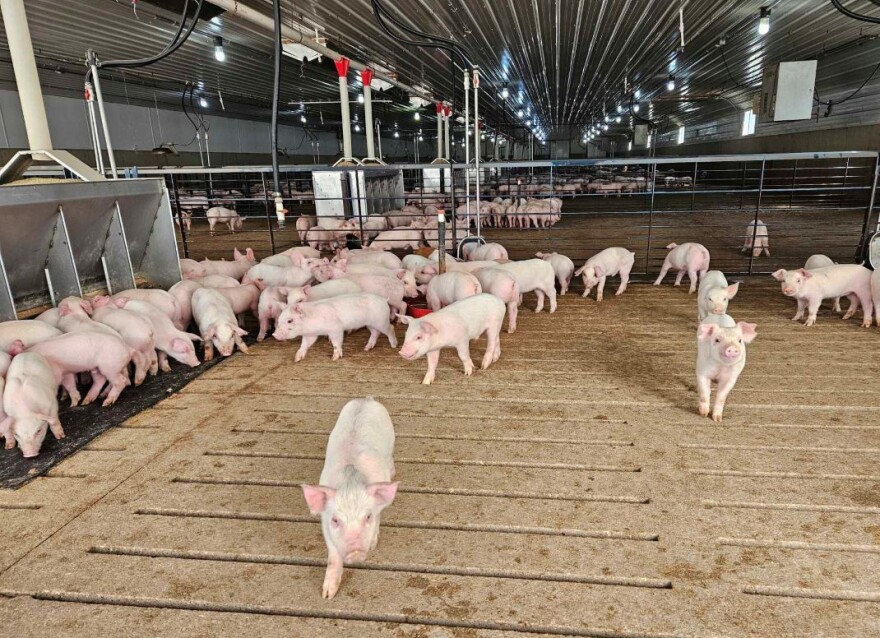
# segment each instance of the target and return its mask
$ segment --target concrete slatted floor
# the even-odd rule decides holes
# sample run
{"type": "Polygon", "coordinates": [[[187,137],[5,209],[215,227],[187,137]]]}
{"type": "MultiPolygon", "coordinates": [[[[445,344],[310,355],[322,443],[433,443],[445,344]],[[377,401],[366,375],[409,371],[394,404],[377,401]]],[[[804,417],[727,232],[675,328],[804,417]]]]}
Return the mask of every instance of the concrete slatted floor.
{"type": "Polygon", "coordinates": [[[788,321],[795,309],[771,281],[749,279],[730,308],[735,318],[760,324],[744,375],[731,397],[723,425],[694,413],[695,301],[682,289],[633,284],[625,297],[601,303],[566,295],[555,315],[522,312],[518,334],[502,336],[502,359],[490,370],[465,379],[453,351],[444,352],[435,385],[420,386],[426,362],[406,363],[385,343],[364,354],[362,333],[347,337],[344,360],[333,363],[325,340],[294,366],[292,344],[267,343],[218,366],[168,400],[102,436],[48,474],[17,491],[0,492],[0,626],[8,636],[150,635],[367,636],[499,636],[540,635],[631,637],[680,636],[880,636],[880,335],[824,311],[812,330],[788,321]],[[340,408],[349,398],[371,394],[389,407],[398,433],[396,463],[403,488],[384,517],[380,545],[363,566],[346,569],[340,592],[331,602],[320,599],[325,550],[318,522],[308,514],[297,484],[318,479],[326,438],[340,408]]]}

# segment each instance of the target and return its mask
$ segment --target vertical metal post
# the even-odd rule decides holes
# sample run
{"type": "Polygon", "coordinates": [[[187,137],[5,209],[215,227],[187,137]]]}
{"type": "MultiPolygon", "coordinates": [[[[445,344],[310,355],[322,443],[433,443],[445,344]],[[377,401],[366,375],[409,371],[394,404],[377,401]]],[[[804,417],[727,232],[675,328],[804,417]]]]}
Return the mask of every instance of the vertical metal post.
{"type": "Polygon", "coordinates": [[[445,146],[445,158],[451,162],[452,161],[451,146],[451,126],[452,116],[453,116],[451,107],[444,107],[444,120],[445,124],[444,128],[445,146]]]}
{"type": "Polygon", "coordinates": [[[649,209],[649,216],[648,233],[646,249],[645,264],[645,274],[649,274],[649,265],[651,245],[653,225],[654,204],[656,188],[656,177],[657,165],[655,161],[651,166],[650,176],[651,182],[651,189],[649,209]]]}
{"type": "Polygon", "coordinates": [[[740,196],[739,209],[742,210],[744,203],[744,195],[746,179],[746,162],[742,162],[742,174],[740,191],[741,195],[740,196]]]}
{"type": "Polygon", "coordinates": [[[443,158],[443,121],[442,121],[444,110],[442,103],[437,103],[436,106],[437,128],[437,153],[436,158],[439,159],[443,158]]]}
{"type": "Polygon", "coordinates": [[[850,162],[850,158],[846,157],[845,168],[843,180],[840,200],[840,204],[841,208],[844,206],[846,198],[846,185],[848,177],[849,168],[850,162]]]}
{"type": "Polygon", "coordinates": [[[271,253],[276,254],[276,247],[274,237],[274,232],[272,226],[271,214],[274,207],[274,202],[270,199],[268,186],[265,179],[265,175],[262,171],[260,175],[264,193],[267,225],[269,230],[271,253]]]}
{"type": "Polygon", "coordinates": [[[759,181],[759,185],[756,208],[755,211],[752,250],[749,256],[748,274],[752,274],[753,270],[754,254],[754,242],[757,231],[757,225],[760,213],[765,175],[766,160],[761,160],[761,171],[759,181]]]}
{"type": "Polygon", "coordinates": [[[480,217],[481,213],[480,207],[481,205],[480,160],[479,137],[480,133],[479,116],[479,86],[480,80],[478,67],[474,67],[472,75],[472,80],[474,92],[474,129],[475,149],[476,151],[474,159],[475,163],[476,215],[476,222],[477,238],[481,237],[481,221],[480,217]]]}
{"type": "Polygon", "coordinates": [[[796,186],[797,172],[798,165],[798,161],[796,158],[794,161],[792,180],[790,194],[789,209],[793,209],[793,197],[796,186]]]}
{"type": "Polygon", "coordinates": [[[339,78],[339,88],[342,124],[343,150],[343,161],[352,159],[351,123],[349,98],[347,86],[347,76],[350,62],[347,58],[343,57],[335,61],[335,64],[339,78]]]}
{"type": "Polygon", "coordinates": [[[363,88],[365,127],[365,131],[367,150],[367,158],[376,158],[373,128],[371,85],[373,74],[372,70],[368,69],[361,70],[361,76],[363,88]]]}
{"type": "MultiPolygon", "coordinates": [[[[468,229],[470,229],[471,199],[470,190],[470,143],[469,139],[470,115],[470,104],[469,100],[470,88],[470,72],[466,67],[463,72],[464,90],[464,128],[465,134],[464,138],[465,144],[465,200],[467,209],[468,229]]],[[[456,226],[455,221],[455,212],[453,209],[453,233],[455,233],[456,226]]],[[[475,137],[475,145],[478,143],[475,137]]],[[[476,155],[480,152],[477,150],[476,155]]]]}
{"type": "Polygon", "coordinates": [[[696,188],[697,183],[698,167],[698,162],[695,161],[694,168],[691,191],[692,189],[691,207],[691,211],[694,211],[696,188]]]}
{"type": "MultiPolygon", "coordinates": [[[[855,263],[861,263],[863,259],[867,259],[870,248],[869,242],[872,234],[869,230],[874,209],[878,180],[880,177],[880,156],[875,161],[873,177],[868,205],[864,217],[862,233],[859,245],[856,250],[855,263]]],[[[879,216],[875,227],[873,233],[880,233],[880,216],[879,216]]]]}
{"type": "Polygon", "coordinates": [[[109,132],[109,126],[104,106],[95,52],[91,50],[87,50],[87,56],[88,64],[91,68],[92,76],[100,117],[102,121],[102,125],[107,152],[111,170],[111,179],[117,179],[117,168],[112,144],[109,132]]]}
{"type": "Polygon", "coordinates": [[[172,172],[168,176],[171,181],[172,191],[174,192],[175,210],[181,235],[184,257],[185,258],[189,258],[188,242],[188,236],[184,224],[181,211],[180,200],[177,183],[172,172]]]}
{"type": "Polygon", "coordinates": [[[96,170],[102,174],[104,173],[104,168],[101,144],[96,121],[94,90],[91,82],[86,82],[84,89],[86,103],[89,120],[89,126],[94,150],[96,159],[96,170]]]}

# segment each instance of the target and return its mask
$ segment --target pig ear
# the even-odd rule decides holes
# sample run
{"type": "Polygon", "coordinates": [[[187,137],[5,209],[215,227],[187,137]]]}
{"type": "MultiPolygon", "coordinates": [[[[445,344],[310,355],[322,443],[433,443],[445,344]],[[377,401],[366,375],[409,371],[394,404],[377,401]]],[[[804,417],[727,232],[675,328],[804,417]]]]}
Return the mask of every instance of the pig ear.
{"type": "Polygon", "coordinates": [[[204,339],[211,339],[215,337],[216,335],[216,328],[214,327],[210,327],[203,336],[204,339]]]}
{"type": "Polygon", "coordinates": [[[380,482],[371,484],[367,486],[367,492],[380,506],[384,507],[391,504],[395,497],[400,482],[380,482]]]}
{"type": "Polygon", "coordinates": [[[430,335],[438,332],[437,328],[427,321],[423,321],[421,325],[422,329],[425,333],[430,335]]]}
{"type": "Polygon", "coordinates": [[[246,251],[246,255],[248,260],[251,261],[255,261],[255,256],[254,252],[251,248],[247,248],[246,251]]]}
{"type": "Polygon", "coordinates": [[[596,265],[595,264],[594,269],[595,276],[600,278],[604,275],[604,271],[601,265],[596,265]]]}
{"type": "Polygon", "coordinates": [[[417,285],[417,291],[423,294],[426,293],[427,287],[427,285],[423,285],[417,285]]]}
{"type": "Polygon", "coordinates": [[[10,345],[8,353],[10,355],[13,357],[17,355],[26,350],[24,342],[19,339],[17,339],[10,345]]]}
{"type": "Polygon", "coordinates": [[[738,292],[739,282],[737,282],[727,287],[726,293],[729,300],[734,298],[738,292]]]}
{"type": "Polygon", "coordinates": [[[236,328],[235,330],[238,335],[241,336],[245,336],[249,333],[247,331],[241,328],[236,328]]]}
{"type": "Polygon", "coordinates": [[[412,321],[414,319],[406,315],[399,314],[398,316],[397,314],[397,318],[403,325],[409,325],[412,321]]]}
{"type": "Polygon", "coordinates": [[[86,299],[81,299],[79,303],[83,311],[90,315],[92,314],[93,310],[92,304],[86,299]]]}
{"type": "Polygon", "coordinates": [[[710,338],[714,334],[716,326],[715,324],[701,324],[698,329],[698,340],[706,340],[710,338]]]}
{"type": "Polygon", "coordinates": [[[771,276],[778,281],[782,282],[785,278],[785,276],[787,271],[784,269],[780,269],[776,271],[771,275],[771,276]]]}
{"type": "Polygon", "coordinates": [[[424,274],[428,274],[433,275],[437,273],[436,268],[433,266],[428,265],[430,266],[425,266],[422,270],[423,275],[424,274]]]}
{"type": "Polygon", "coordinates": [[[266,286],[264,281],[263,278],[257,278],[252,282],[258,289],[258,290],[262,291],[266,289],[266,286]]]}
{"type": "Polygon", "coordinates": [[[242,258],[243,256],[241,252],[236,248],[235,247],[233,255],[234,259],[234,260],[238,260],[242,258]]]}
{"type": "Polygon", "coordinates": [[[757,334],[756,330],[757,326],[755,323],[738,322],[737,327],[741,330],[743,341],[747,344],[752,342],[756,338],[757,334]]]}
{"type": "Polygon", "coordinates": [[[811,272],[803,268],[799,270],[799,271],[802,276],[807,279],[811,278],[813,276],[811,272]]]}
{"type": "Polygon", "coordinates": [[[58,307],[60,316],[67,316],[72,312],[68,304],[68,302],[64,301],[58,307]]]}
{"type": "Polygon", "coordinates": [[[114,300],[115,305],[119,308],[124,308],[127,303],[128,303],[129,299],[129,298],[124,296],[118,298],[114,300]]]}
{"type": "Polygon", "coordinates": [[[402,280],[405,278],[407,270],[401,269],[396,271],[396,275],[398,279],[402,280]]]}
{"type": "Polygon", "coordinates": [[[187,352],[191,347],[191,343],[186,340],[182,338],[176,338],[172,340],[171,345],[172,350],[176,352],[183,353],[187,352]]]}
{"type": "Polygon", "coordinates": [[[336,490],[332,488],[321,486],[314,486],[303,484],[302,487],[304,496],[310,511],[313,514],[320,514],[325,510],[329,501],[336,496],[336,490]]]}
{"type": "Polygon", "coordinates": [[[541,252],[537,252],[535,256],[538,258],[543,258],[544,254],[541,252]]]}
{"type": "Polygon", "coordinates": [[[307,284],[302,287],[302,291],[304,294],[308,294],[312,287],[311,283],[307,284]]]}

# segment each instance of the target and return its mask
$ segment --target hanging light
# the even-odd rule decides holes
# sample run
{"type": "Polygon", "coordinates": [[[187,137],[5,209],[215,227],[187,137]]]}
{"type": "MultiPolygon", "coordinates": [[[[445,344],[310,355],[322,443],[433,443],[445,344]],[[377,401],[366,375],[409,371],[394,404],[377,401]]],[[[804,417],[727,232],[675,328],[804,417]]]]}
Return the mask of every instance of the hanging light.
{"type": "Polygon", "coordinates": [[[413,118],[417,123],[421,119],[420,114],[418,111],[416,111],[415,110],[413,118]]]}
{"type": "Polygon", "coordinates": [[[395,138],[399,138],[399,131],[397,130],[395,130],[393,134],[393,135],[395,138]]]}
{"type": "Polygon", "coordinates": [[[421,142],[423,141],[423,136],[420,134],[418,137],[418,141],[421,142]]]}
{"type": "Polygon", "coordinates": [[[300,117],[300,122],[302,123],[306,123],[307,120],[305,115],[303,112],[300,117]]]}
{"type": "Polygon", "coordinates": [[[215,59],[219,62],[224,62],[226,58],[223,42],[222,36],[214,36],[214,55],[215,59]]]}
{"type": "Polygon", "coordinates": [[[506,100],[509,96],[509,92],[507,84],[505,83],[502,89],[501,93],[501,97],[506,100]]]}
{"type": "Polygon", "coordinates": [[[357,99],[358,103],[359,103],[363,104],[365,101],[363,94],[358,94],[357,99]]]}
{"type": "Polygon", "coordinates": [[[674,90],[676,85],[674,76],[670,75],[668,80],[666,84],[667,91],[672,91],[674,90]]]}
{"type": "Polygon", "coordinates": [[[638,113],[640,108],[639,104],[637,103],[636,102],[633,106],[633,111],[636,113],[638,113]]]}
{"type": "Polygon", "coordinates": [[[622,119],[619,115],[615,117],[615,122],[619,124],[619,122],[620,124],[622,119]]]}
{"type": "Polygon", "coordinates": [[[758,26],[758,34],[762,36],[767,34],[770,29],[770,16],[771,12],[770,8],[766,7],[762,7],[760,10],[760,14],[758,26]]]}
{"type": "Polygon", "coordinates": [[[524,116],[524,111],[521,109],[519,109],[517,113],[518,118],[522,119],[524,116]]]}
{"type": "Polygon", "coordinates": [[[619,104],[617,106],[617,112],[619,113],[623,113],[623,106],[619,104]]]}
{"type": "Polygon", "coordinates": [[[639,89],[636,89],[634,92],[634,97],[636,100],[640,99],[641,94],[639,89]]]}
{"type": "Polygon", "coordinates": [[[356,132],[360,132],[361,129],[359,123],[356,122],[354,125],[354,131],[356,132]]]}
{"type": "Polygon", "coordinates": [[[603,123],[602,128],[603,131],[607,131],[609,127],[608,128],[608,124],[604,124],[603,123]]]}
{"type": "Polygon", "coordinates": [[[202,108],[206,108],[208,107],[208,103],[204,95],[200,95],[199,102],[200,107],[202,108]]]}
{"type": "Polygon", "coordinates": [[[527,119],[526,122],[526,126],[531,126],[532,122],[532,120],[531,119],[527,119]]]}

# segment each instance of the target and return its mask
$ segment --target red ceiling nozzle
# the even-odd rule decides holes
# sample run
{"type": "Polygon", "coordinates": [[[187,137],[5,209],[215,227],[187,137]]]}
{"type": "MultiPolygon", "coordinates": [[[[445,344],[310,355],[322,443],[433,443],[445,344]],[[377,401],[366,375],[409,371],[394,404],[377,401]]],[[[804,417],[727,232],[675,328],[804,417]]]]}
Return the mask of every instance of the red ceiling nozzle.
{"type": "Polygon", "coordinates": [[[373,78],[374,73],[371,69],[367,68],[360,72],[362,83],[364,87],[370,86],[373,78]]]}
{"type": "Polygon", "coordinates": [[[339,77],[345,77],[348,75],[350,60],[344,57],[343,57],[335,61],[335,64],[339,77]]]}
{"type": "Polygon", "coordinates": [[[436,105],[436,113],[438,116],[442,115],[444,111],[444,107],[443,104],[438,102],[436,105]]]}
{"type": "Polygon", "coordinates": [[[446,106],[445,109],[445,116],[447,117],[451,117],[452,115],[452,110],[451,106],[446,106]]]}

